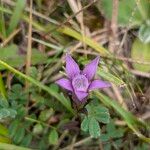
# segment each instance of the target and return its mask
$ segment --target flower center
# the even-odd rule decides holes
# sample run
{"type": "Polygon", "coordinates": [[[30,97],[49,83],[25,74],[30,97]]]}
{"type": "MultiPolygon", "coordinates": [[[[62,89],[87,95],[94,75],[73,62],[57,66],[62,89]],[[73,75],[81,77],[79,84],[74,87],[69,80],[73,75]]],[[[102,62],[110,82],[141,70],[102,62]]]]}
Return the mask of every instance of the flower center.
{"type": "Polygon", "coordinates": [[[74,77],[72,81],[72,83],[74,90],[78,91],[82,91],[86,92],[88,88],[89,85],[88,80],[84,75],[78,75],[74,77]]]}

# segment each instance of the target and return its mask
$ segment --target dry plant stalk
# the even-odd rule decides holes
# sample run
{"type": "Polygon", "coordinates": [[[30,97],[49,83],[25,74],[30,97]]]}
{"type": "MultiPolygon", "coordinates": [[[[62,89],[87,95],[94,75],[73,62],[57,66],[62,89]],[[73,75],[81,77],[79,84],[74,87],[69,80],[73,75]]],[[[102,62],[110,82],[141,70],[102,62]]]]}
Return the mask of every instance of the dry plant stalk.
{"type": "MultiPolygon", "coordinates": [[[[116,43],[118,39],[117,36],[118,27],[117,23],[118,19],[118,14],[119,0],[113,0],[113,8],[112,13],[111,28],[111,33],[109,41],[109,50],[113,53],[117,53],[115,52],[116,48],[116,43]]],[[[125,103],[123,98],[117,86],[113,84],[112,83],[112,88],[115,94],[118,101],[122,106],[123,108],[127,110],[128,109],[126,103],[125,103]]]]}
{"type": "MultiPolygon", "coordinates": [[[[30,20],[29,24],[28,39],[27,53],[26,60],[26,75],[29,75],[29,72],[31,64],[32,49],[32,10],[33,0],[30,0],[30,13],[29,20],[30,20]]],[[[29,86],[27,80],[26,83],[25,87],[27,88],[29,86]]]]}

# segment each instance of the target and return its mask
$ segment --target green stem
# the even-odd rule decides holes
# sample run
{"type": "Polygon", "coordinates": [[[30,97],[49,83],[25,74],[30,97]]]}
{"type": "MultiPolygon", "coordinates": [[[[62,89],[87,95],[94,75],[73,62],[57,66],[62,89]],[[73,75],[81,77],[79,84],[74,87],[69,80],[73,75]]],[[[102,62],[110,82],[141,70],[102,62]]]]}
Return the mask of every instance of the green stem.
{"type": "Polygon", "coordinates": [[[4,84],[1,73],[0,74],[0,92],[2,96],[5,100],[7,100],[6,97],[7,97],[6,94],[7,96],[6,91],[4,84]]]}
{"type": "MultiPolygon", "coordinates": [[[[3,150],[33,150],[33,149],[22,147],[10,144],[2,143],[0,143],[0,149],[3,150]]],[[[34,150],[35,150],[35,149],[34,148],[34,150]]]]}

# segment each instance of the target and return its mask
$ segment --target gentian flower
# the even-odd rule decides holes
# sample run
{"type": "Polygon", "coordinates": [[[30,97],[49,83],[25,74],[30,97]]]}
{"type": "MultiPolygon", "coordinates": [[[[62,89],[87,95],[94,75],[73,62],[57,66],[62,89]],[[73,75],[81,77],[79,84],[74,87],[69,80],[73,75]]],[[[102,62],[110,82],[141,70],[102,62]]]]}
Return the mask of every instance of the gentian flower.
{"type": "Polygon", "coordinates": [[[66,54],[66,70],[67,78],[62,78],[56,81],[56,85],[57,84],[63,88],[71,92],[73,97],[77,99],[75,101],[77,100],[81,102],[87,98],[89,92],[96,89],[100,89],[108,87],[112,86],[111,85],[110,83],[97,79],[98,80],[94,80],[94,76],[95,76],[99,61],[99,57],[97,57],[88,64],[85,67],[82,71],[80,69],[78,65],[74,60],[69,54],[66,54]]]}

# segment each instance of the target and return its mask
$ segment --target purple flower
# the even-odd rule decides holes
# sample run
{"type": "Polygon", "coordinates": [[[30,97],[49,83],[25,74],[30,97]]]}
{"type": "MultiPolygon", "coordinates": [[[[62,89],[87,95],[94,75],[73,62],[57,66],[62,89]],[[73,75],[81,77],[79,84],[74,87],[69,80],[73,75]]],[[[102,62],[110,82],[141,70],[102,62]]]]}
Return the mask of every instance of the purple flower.
{"type": "Polygon", "coordinates": [[[74,60],[69,54],[66,54],[66,68],[67,78],[63,78],[56,81],[57,84],[67,90],[72,92],[73,97],[74,97],[81,102],[87,97],[89,92],[96,89],[100,89],[108,87],[112,86],[111,85],[110,83],[100,80],[94,80],[94,77],[96,73],[97,68],[99,61],[99,57],[97,57],[88,64],[85,67],[82,71],[80,69],[78,65],[74,60]]]}

